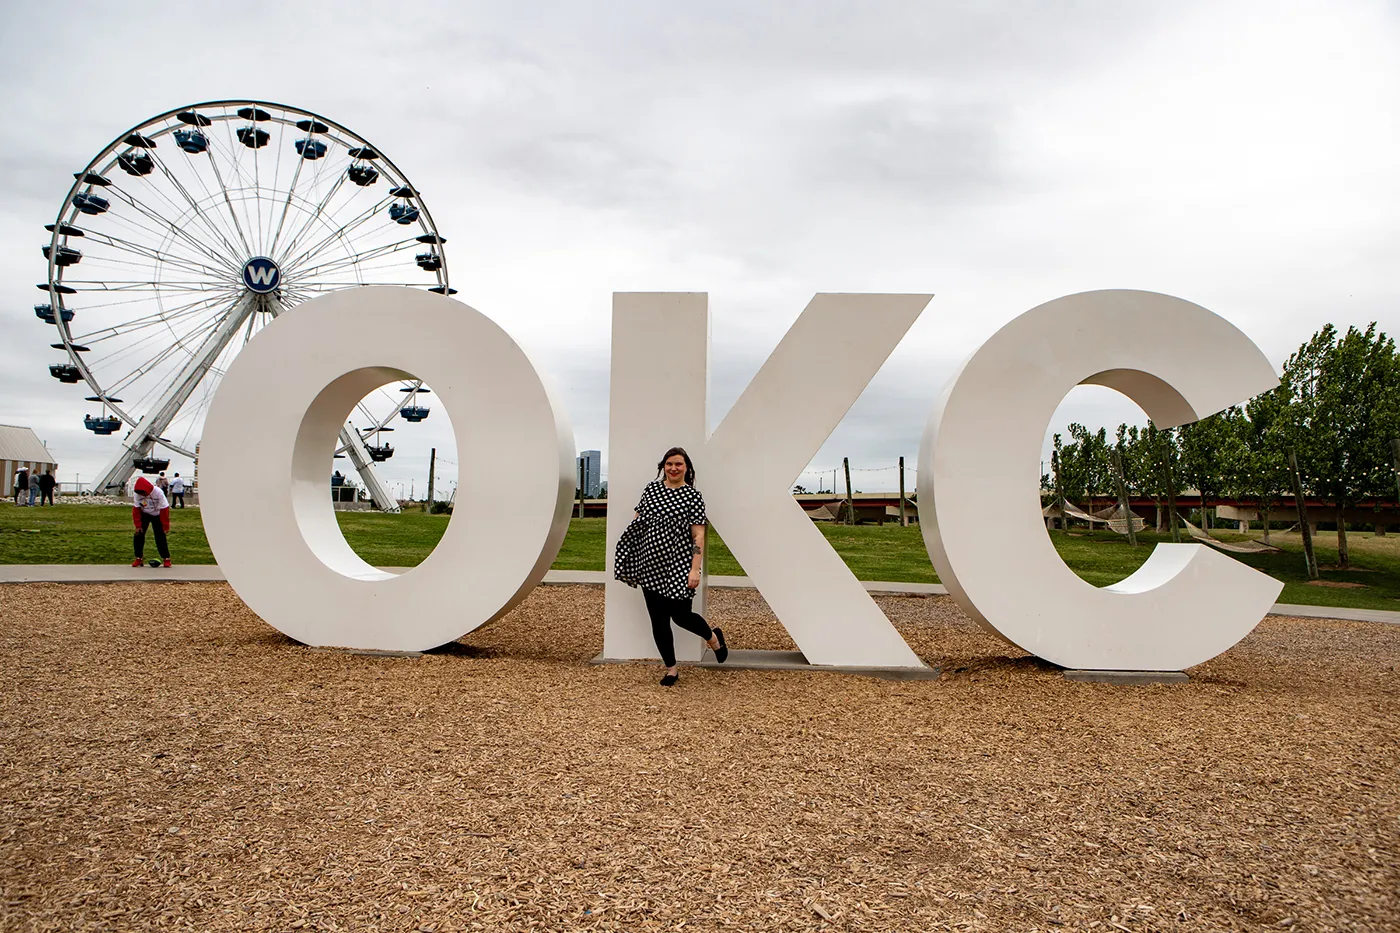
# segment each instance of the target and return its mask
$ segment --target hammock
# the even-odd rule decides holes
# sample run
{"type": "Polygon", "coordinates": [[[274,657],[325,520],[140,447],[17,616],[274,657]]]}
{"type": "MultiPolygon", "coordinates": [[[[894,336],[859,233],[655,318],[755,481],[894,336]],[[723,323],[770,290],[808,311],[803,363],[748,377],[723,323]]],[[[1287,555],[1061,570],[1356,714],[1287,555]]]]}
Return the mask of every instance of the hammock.
{"type": "MultiPolygon", "coordinates": [[[[1064,516],[1087,522],[1092,526],[1096,524],[1103,524],[1116,533],[1127,535],[1128,515],[1130,514],[1134,532],[1144,529],[1146,522],[1131,512],[1124,512],[1120,506],[1113,506],[1094,513],[1086,512],[1065,499],[1064,506],[1064,516]]],[[[1053,503],[1042,510],[1043,517],[1050,518],[1058,516],[1058,512],[1053,503]]]]}
{"type": "Polygon", "coordinates": [[[1209,536],[1200,528],[1177,516],[1190,536],[1201,543],[1209,545],[1223,551],[1246,554],[1279,552],[1279,548],[1252,540],[1243,542],[1229,543],[1217,540],[1209,536]]]}
{"type": "MultiPolygon", "coordinates": [[[[1096,523],[1101,524],[1106,521],[1084,511],[1067,500],[1064,501],[1064,516],[1087,522],[1092,525],[1096,523]]],[[[1059,511],[1053,502],[1042,510],[1043,518],[1059,517],[1059,511]]]]}
{"type": "Polygon", "coordinates": [[[1130,520],[1134,532],[1142,531],[1146,524],[1145,520],[1119,505],[1094,513],[1113,531],[1121,535],[1126,535],[1130,520]]]}

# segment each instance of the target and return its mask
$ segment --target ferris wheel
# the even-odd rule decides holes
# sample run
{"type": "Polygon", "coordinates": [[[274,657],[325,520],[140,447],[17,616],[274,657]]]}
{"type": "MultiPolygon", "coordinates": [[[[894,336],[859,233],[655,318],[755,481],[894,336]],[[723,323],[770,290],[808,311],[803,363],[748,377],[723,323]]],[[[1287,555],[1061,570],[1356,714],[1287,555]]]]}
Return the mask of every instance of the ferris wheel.
{"type": "MultiPolygon", "coordinates": [[[[76,176],[44,246],[49,276],[37,286],[48,298],[34,309],[37,318],[55,327],[66,359],[48,367],[55,380],[91,389],[84,427],[103,437],[127,431],[93,489],[98,492],[121,488],[135,471],[158,472],[168,466],[167,450],[194,459],[204,415],[219,379],[241,347],[275,316],[325,292],[362,285],[404,285],[451,295],[444,244],[418,191],[382,151],[349,129],[308,111],[267,101],[213,101],[166,112],[141,123],[110,143],[76,176]]],[[[372,466],[394,454],[387,436],[397,422],[418,423],[429,416],[429,390],[418,381],[383,388],[360,404],[341,431],[339,455],[347,456],[380,509],[398,511],[397,505],[372,466]]]]}

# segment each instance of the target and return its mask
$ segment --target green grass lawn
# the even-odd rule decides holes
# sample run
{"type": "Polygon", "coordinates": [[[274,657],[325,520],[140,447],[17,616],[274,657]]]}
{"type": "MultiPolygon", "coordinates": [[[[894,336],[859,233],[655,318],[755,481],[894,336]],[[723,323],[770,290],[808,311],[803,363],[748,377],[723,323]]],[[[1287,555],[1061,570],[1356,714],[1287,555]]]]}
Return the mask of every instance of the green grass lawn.
{"type": "MultiPolygon", "coordinates": [[[[131,560],[131,526],[128,506],[64,505],[20,509],[0,500],[0,563],[123,563],[131,560]]],[[[1307,583],[1299,535],[1274,534],[1273,543],[1284,550],[1276,554],[1230,555],[1286,583],[1279,601],[1296,604],[1400,610],[1400,536],[1376,537],[1369,533],[1350,533],[1352,571],[1323,570],[1324,582],[1357,584],[1361,587],[1321,586],[1307,583]]],[[[860,580],[937,583],[918,527],[823,524],[817,526],[860,580]]],[[[447,527],[448,517],[417,512],[390,515],[374,512],[341,512],[336,515],[348,542],[366,561],[379,566],[414,566],[428,555],[447,527]]],[[[1082,578],[1098,587],[1119,581],[1140,567],[1162,536],[1143,534],[1136,549],[1111,531],[1055,531],[1050,536],[1061,557],[1082,578]]],[[[554,565],[557,569],[602,570],[604,565],[606,519],[572,519],[568,536],[554,565]]],[[[173,511],[171,545],[175,561],[190,564],[214,563],[197,509],[173,511]]],[[[708,564],[711,573],[739,575],[744,572],[718,534],[711,530],[708,564]]],[[[1321,532],[1316,539],[1319,562],[1325,566],[1336,563],[1336,533],[1321,532]]],[[[1241,540],[1245,536],[1216,531],[1221,540],[1241,540]]],[[[147,541],[147,556],[155,554],[153,541],[147,541]]]]}

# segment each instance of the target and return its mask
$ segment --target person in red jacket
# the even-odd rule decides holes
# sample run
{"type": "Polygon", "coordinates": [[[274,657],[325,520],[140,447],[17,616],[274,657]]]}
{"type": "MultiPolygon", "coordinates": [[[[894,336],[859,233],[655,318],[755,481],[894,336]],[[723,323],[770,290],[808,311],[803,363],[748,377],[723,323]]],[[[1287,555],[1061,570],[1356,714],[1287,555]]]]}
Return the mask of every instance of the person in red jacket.
{"type": "Polygon", "coordinates": [[[167,569],[172,565],[166,536],[170,528],[170,505],[164,493],[143,476],[136,480],[134,487],[133,521],[136,531],[133,537],[135,557],[131,566],[136,567],[142,566],[146,529],[149,524],[154,530],[156,545],[167,569]]]}

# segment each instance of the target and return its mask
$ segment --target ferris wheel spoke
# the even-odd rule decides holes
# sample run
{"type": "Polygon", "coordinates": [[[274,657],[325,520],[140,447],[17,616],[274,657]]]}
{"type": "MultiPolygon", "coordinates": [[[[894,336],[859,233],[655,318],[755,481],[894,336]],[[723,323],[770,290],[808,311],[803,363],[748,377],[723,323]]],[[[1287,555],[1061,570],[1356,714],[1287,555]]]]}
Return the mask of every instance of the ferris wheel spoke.
{"type": "Polygon", "coordinates": [[[189,354],[189,344],[198,342],[198,335],[209,331],[209,324],[195,320],[178,329],[171,327],[152,331],[108,356],[94,361],[110,367],[117,365],[127,366],[130,360],[137,359],[135,366],[117,378],[110,390],[115,393],[125,390],[138,378],[157,367],[167,359],[182,352],[189,354]],[[151,354],[149,359],[142,357],[151,354]]]}
{"type": "Polygon", "coordinates": [[[126,384],[150,371],[175,353],[182,351],[191,355],[176,381],[176,395],[187,397],[195,384],[190,380],[199,378],[241,327],[246,316],[252,313],[255,304],[245,297],[223,313],[211,329],[206,328],[190,329],[185,336],[192,336],[197,332],[204,332],[204,337],[192,352],[186,345],[183,337],[169,344],[153,359],[146,363],[127,379],[126,384]]]}
{"type": "Polygon", "coordinates": [[[228,286],[222,283],[213,283],[205,281],[129,281],[109,280],[103,281],[81,280],[64,280],[63,284],[73,288],[80,292],[102,293],[109,292],[151,292],[155,293],[174,292],[207,292],[213,290],[224,290],[228,286]]]}
{"type": "Polygon", "coordinates": [[[181,269],[191,273],[222,277],[227,274],[227,270],[213,267],[191,259],[164,252],[157,248],[144,245],[102,232],[88,232],[87,236],[93,241],[123,251],[181,269]]]}
{"type": "MultiPolygon", "coordinates": [[[[181,196],[200,219],[212,235],[224,246],[231,261],[236,262],[240,252],[227,237],[223,228],[215,223],[203,207],[175,175],[162,157],[153,150],[147,150],[153,157],[154,162],[172,186],[181,196]]],[[[206,194],[210,194],[200,174],[196,171],[195,176],[206,189],[206,194]]]]}
{"type": "Polygon", "coordinates": [[[228,185],[224,181],[219,166],[218,159],[213,157],[216,150],[211,145],[211,155],[209,162],[230,217],[246,254],[252,255],[252,247],[230,197],[228,185]]]}
{"type": "Polygon", "coordinates": [[[284,253],[292,255],[301,243],[303,237],[309,233],[314,224],[325,216],[327,207],[331,201],[341,189],[345,182],[347,177],[342,171],[322,199],[312,209],[303,223],[289,240],[284,248],[284,253]]]}
{"type": "Polygon", "coordinates": [[[294,257],[288,259],[285,264],[293,269],[316,255],[339,238],[343,238],[375,218],[392,199],[387,197],[377,202],[334,230],[330,231],[324,238],[294,257]]]}
{"type": "MultiPolygon", "coordinates": [[[[271,249],[272,255],[276,255],[276,250],[292,199],[296,196],[301,176],[301,164],[288,191],[287,200],[284,206],[282,218],[279,222],[278,235],[274,239],[271,249]]],[[[328,152],[326,157],[315,160],[315,166],[312,171],[310,180],[306,185],[306,190],[313,192],[317,190],[326,167],[331,160],[328,152]]],[[[308,160],[303,157],[298,159],[298,163],[304,163],[308,160]]],[[[311,139],[313,134],[308,134],[307,139],[311,139]]],[[[284,248],[283,253],[287,252],[289,248],[284,248]]],[[[340,172],[340,179],[345,176],[340,172]]]]}
{"type": "MultiPolygon", "coordinates": [[[[142,223],[136,218],[123,215],[112,216],[111,223],[125,231],[130,231],[130,237],[148,236],[168,250],[179,247],[189,251],[190,255],[183,257],[200,263],[206,258],[220,265],[230,273],[237,272],[227,258],[208,248],[182,228],[141,205],[133,205],[141,217],[153,218],[165,226],[164,230],[142,223]]],[[[148,249],[161,249],[161,246],[152,247],[124,237],[117,237],[103,232],[87,230],[88,237],[106,236],[121,242],[125,242],[148,249]]]]}
{"type": "Polygon", "coordinates": [[[268,249],[268,255],[276,255],[278,242],[280,241],[281,234],[306,160],[299,157],[296,161],[296,166],[283,203],[277,226],[268,249]]]}
{"type": "MultiPolygon", "coordinates": [[[[285,146],[279,144],[276,148],[276,158],[274,164],[273,180],[269,190],[274,193],[280,191],[279,185],[280,179],[280,168],[285,146]]],[[[271,255],[273,248],[272,242],[273,234],[272,230],[273,218],[276,212],[274,207],[270,204],[269,206],[267,232],[261,241],[265,246],[264,255],[271,255]]],[[[295,180],[292,185],[293,190],[295,186],[295,180]]],[[[298,162],[305,161],[298,158],[298,162]]],[[[279,131],[279,137],[283,135],[279,131]]]]}
{"type": "MultiPolygon", "coordinates": [[[[165,226],[171,234],[200,251],[229,266],[232,271],[240,266],[231,246],[220,232],[215,231],[216,238],[228,248],[229,252],[220,252],[211,248],[195,236],[185,227],[166,217],[119,188],[118,193],[125,202],[142,215],[165,226]]],[[[196,207],[197,214],[204,219],[201,211],[196,207]]],[[[205,226],[209,226],[206,219],[205,226]]]]}
{"type": "Polygon", "coordinates": [[[390,254],[421,245],[415,240],[409,240],[387,244],[342,257],[329,259],[319,265],[311,266],[290,266],[286,272],[290,275],[294,274],[299,277],[321,275],[383,257],[390,254]]]}
{"type": "MultiPolygon", "coordinates": [[[[137,191],[121,183],[115,184],[111,189],[126,203],[146,217],[165,227],[167,231],[153,230],[140,224],[132,224],[165,240],[173,232],[185,242],[204,252],[217,256],[217,252],[204,244],[181,219],[189,213],[188,193],[178,201],[169,194],[159,182],[160,176],[150,177],[140,191],[156,197],[171,211],[177,220],[168,219],[156,204],[148,204],[139,196],[137,191]]],[[[210,228],[217,238],[223,239],[222,231],[210,228]]],[[[164,171],[168,171],[163,161],[157,163],[164,171]]],[[[236,258],[233,253],[228,253],[229,262],[236,258]]],[[[173,188],[177,185],[174,179],[169,179],[173,188]]],[[[208,226],[207,219],[199,215],[208,226]]]]}
{"type": "MultiPolygon", "coordinates": [[[[336,279],[348,271],[356,275],[359,284],[388,284],[377,281],[376,276],[382,274],[398,275],[405,271],[403,262],[388,261],[375,264],[363,263],[346,264],[337,269],[329,269],[310,277],[303,276],[307,283],[319,285],[326,278],[336,279]]],[[[392,257],[384,256],[379,259],[392,259],[392,257]]],[[[426,283],[420,281],[414,284],[421,285],[426,283]]]]}
{"type": "Polygon", "coordinates": [[[132,217],[118,216],[111,218],[117,226],[139,233],[143,233],[171,246],[178,244],[225,267],[229,273],[236,273],[237,269],[229,257],[205,245],[203,241],[196,238],[180,225],[169,220],[144,205],[132,200],[126,200],[141,216],[154,220],[165,227],[164,231],[139,222],[132,217]]]}
{"type": "Polygon", "coordinates": [[[256,247],[260,256],[264,244],[262,222],[262,208],[264,199],[261,195],[262,189],[260,177],[261,160],[258,156],[259,149],[251,149],[251,158],[253,169],[253,190],[259,194],[254,199],[256,207],[256,224],[255,231],[256,247]]]}
{"type": "MultiPolygon", "coordinates": [[[[180,353],[184,348],[180,343],[166,342],[148,359],[143,359],[133,368],[117,379],[112,385],[110,391],[114,394],[126,393],[139,379],[157,370],[169,359],[180,353]]],[[[160,384],[156,383],[146,389],[145,394],[137,399],[137,408],[160,389],[160,384]]],[[[153,338],[147,338],[142,344],[153,343],[153,338]]]]}
{"type": "Polygon", "coordinates": [[[211,310],[222,303],[231,305],[238,299],[229,292],[162,309],[149,314],[72,337],[70,341],[83,345],[96,345],[117,337],[126,336],[148,328],[159,326],[168,322],[187,319],[211,310]]]}
{"type": "MultiPolygon", "coordinates": [[[[239,253],[237,246],[233,247],[235,255],[246,256],[249,248],[247,238],[243,231],[236,212],[229,197],[229,188],[223,181],[219,167],[217,134],[209,133],[205,136],[207,162],[216,180],[218,191],[212,190],[204,173],[194,170],[194,177],[205,194],[207,203],[212,206],[211,217],[220,218],[222,224],[223,212],[217,206],[216,202],[222,197],[228,209],[228,218],[232,226],[224,226],[225,230],[235,236],[243,246],[243,252],[239,253]]],[[[196,167],[192,162],[191,167],[196,167]]]]}

